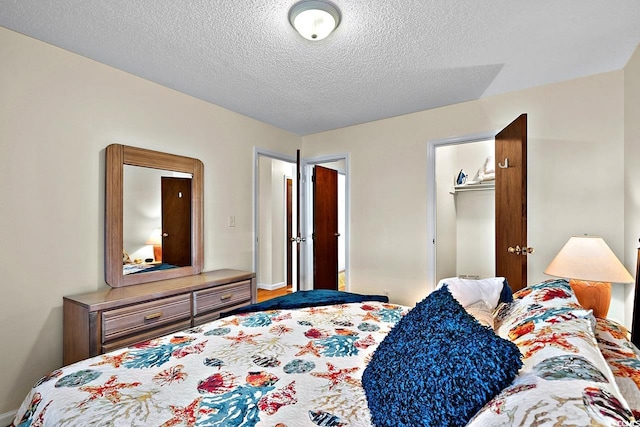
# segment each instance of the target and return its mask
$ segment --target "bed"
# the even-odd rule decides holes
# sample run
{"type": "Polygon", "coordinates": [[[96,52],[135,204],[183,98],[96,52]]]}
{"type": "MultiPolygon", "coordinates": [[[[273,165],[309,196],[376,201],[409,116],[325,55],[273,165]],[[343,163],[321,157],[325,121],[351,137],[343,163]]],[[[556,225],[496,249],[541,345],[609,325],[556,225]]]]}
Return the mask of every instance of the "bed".
{"type": "Polygon", "coordinates": [[[136,426],[401,426],[436,425],[503,426],[522,425],[631,426],[640,414],[640,357],[626,330],[614,322],[598,319],[579,305],[566,280],[554,280],[526,287],[511,296],[503,282],[501,288],[479,293],[461,283],[445,283],[413,308],[388,303],[384,298],[353,294],[352,300],[314,302],[310,307],[293,304],[258,306],[246,312],[234,313],[205,325],[108,353],[58,369],[39,380],[26,396],[11,426],[131,425],[136,426]]]}

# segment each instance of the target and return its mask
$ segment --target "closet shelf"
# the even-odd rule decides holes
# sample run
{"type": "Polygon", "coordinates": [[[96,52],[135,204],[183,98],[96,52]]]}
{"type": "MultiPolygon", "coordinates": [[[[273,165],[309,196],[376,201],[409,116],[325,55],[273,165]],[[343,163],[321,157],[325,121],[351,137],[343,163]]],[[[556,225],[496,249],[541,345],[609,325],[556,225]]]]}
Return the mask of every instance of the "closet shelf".
{"type": "Polygon", "coordinates": [[[477,184],[474,184],[455,186],[453,188],[450,192],[450,194],[457,195],[455,194],[474,191],[487,191],[495,189],[495,181],[489,181],[481,183],[477,184]]]}

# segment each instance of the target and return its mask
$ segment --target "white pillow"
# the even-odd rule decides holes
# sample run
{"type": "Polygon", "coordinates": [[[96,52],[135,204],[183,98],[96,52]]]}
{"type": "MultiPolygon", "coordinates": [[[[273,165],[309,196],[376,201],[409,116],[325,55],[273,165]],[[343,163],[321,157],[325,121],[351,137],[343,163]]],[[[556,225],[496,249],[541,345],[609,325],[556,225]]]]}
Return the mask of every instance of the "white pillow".
{"type": "Polygon", "coordinates": [[[481,325],[490,327],[493,331],[494,327],[493,308],[494,307],[490,307],[488,303],[484,301],[479,301],[463,308],[477,320],[481,325]]]}
{"type": "Polygon", "coordinates": [[[457,301],[464,307],[466,307],[479,301],[483,301],[493,308],[497,307],[504,282],[504,278],[500,277],[474,280],[470,279],[463,279],[456,277],[441,279],[436,288],[437,290],[446,284],[450,292],[457,301]]]}

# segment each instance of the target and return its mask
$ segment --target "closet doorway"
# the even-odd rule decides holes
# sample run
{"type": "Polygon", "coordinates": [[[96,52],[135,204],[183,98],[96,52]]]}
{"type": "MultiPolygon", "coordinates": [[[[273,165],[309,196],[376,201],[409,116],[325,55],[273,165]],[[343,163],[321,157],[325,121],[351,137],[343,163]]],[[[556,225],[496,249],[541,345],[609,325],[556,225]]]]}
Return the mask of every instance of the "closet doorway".
{"type": "MultiPolygon", "coordinates": [[[[428,202],[427,219],[428,244],[427,248],[428,266],[428,275],[434,288],[441,278],[456,276],[483,277],[496,276],[505,277],[514,291],[521,289],[527,285],[527,258],[534,251],[527,243],[527,114],[522,114],[506,127],[498,132],[472,135],[428,142],[427,151],[427,198],[428,202]],[[459,249],[477,244],[478,237],[474,237],[473,222],[468,225],[466,234],[457,236],[457,226],[441,224],[447,220],[440,216],[440,204],[447,200],[451,203],[451,199],[437,187],[442,179],[451,190],[446,192],[457,198],[457,189],[453,188],[458,181],[460,170],[447,171],[448,176],[438,179],[436,170],[444,155],[437,156],[441,147],[460,145],[494,140],[495,154],[494,168],[495,174],[495,190],[494,249],[475,249],[472,256],[479,257],[493,253],[495,258],[493,275],[489,272],[480,274],[476,273],[477,265],[468,272],[460,272],[456,264],[459,249]],[[442,229],[455,229],[455,238],[442,229]]],[[[462,201],[452,202],[456,213],[461,209],[462,201]]],[[[476,180],[476,171],[467,174],[467,179],[476,180]]],[[[485,267],[492,265],[485,262],[485,267]]]]}
{"type": "Polygon", "coordinates": [[[435,167],[436,173],[436,233],[438,237],[436,244],[436,280],[456,276],[464,278],[477,279],[495,276],[495,199],[494,138],[485,140],[437,146],[435,167]],[[485,164],[488,158],[491,165],[488,174],[485,164]]]}

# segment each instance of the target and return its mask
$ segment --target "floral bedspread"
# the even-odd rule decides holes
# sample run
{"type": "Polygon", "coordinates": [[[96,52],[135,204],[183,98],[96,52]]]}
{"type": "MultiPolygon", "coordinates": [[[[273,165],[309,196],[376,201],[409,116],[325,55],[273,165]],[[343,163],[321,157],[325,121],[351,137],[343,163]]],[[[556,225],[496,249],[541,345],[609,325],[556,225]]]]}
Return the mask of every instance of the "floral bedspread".
{"type": "Polygon", "coordinates": [[[184,426],[368,426],[370,421],[366,398],[359,379],[374,350],[395,323],[399,321],[408,308],[379,302],[366,302],[291,310],[278,310],[231,316],[202,326],[82,361],[55,371],[40,380],[25,399],[14,420],[13,426],[75,426],[79,425],[184,426]]]}

